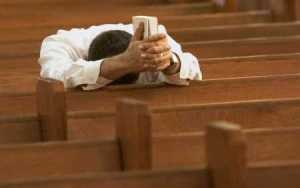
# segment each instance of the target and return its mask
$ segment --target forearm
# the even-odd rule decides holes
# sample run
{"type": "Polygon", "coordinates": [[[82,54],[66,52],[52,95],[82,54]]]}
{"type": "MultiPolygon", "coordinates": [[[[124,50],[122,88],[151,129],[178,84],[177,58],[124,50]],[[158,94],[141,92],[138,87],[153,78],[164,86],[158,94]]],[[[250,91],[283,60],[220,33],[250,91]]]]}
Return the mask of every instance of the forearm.
{"type": "Polygon", "coordinates": [[[167,75],[172,75],[176,74],[180,72],[181,64],[180,58],[174,53],[173,54],[175,57],[174,58],[176,58],[175,63],[174,60],[172,56],[171,65],[164,70],[163,71],[164,74],[167,75]]]}
{"type": "Polygon", "coordinates": [[[109,58],[105,59],[102,63],[99,77],[100,76],[110,80],[115,80],[127,74],[134,72],[134,70],[126,61],[122,54],[109,58]]]}
{"type": "Polygon", "coordinates": [[[164,74],[167,75],[172,75],[176,74],[180,72],[181,64],[181,62],[174,64],[169,66],[169,67],[164,70],[163,71],[164,74]]]}

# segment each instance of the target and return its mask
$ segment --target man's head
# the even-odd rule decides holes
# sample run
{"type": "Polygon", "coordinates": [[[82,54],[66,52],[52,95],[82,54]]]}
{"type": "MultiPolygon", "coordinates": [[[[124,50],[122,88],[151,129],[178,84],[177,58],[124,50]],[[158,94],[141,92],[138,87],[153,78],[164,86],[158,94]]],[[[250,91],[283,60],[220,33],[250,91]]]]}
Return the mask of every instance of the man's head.
{"type": "MultiPolygon", "coordinates": [[[[107,58],[123,53],[128,47],[130,43],[132,36],[132,35],[124,31],[118,30],[113,30],[105,32],[104,32],[98,35],[92,42],[89,49],[88,56],[88,60],[90,61],[94,61],[102,59],[107,58]]],[[[114,81],[112,84],[129,84],[135,82],[138,78],[139,74],[128,74],[114,81]]]]}

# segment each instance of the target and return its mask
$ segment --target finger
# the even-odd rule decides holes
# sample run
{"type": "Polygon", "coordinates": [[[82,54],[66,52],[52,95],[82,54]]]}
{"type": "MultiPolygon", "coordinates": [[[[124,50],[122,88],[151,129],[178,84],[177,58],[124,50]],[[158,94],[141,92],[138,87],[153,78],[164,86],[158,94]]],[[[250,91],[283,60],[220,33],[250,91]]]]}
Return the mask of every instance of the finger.
{"type": "Polygon", "coordinates": [[[157,64],[147,64],[146,67],[147,65],[147,70],[150,71],[160,71],[166,69],[169,65],[170,67],[170,61],[168,60],[164,60],[166,61],[163,61],[157,64]]]}
{"type": "Polygon", "coordinates": [[[141,22],[136,30],[132,39],[134,40],[132,41],[138,41],[143,40],[144,30],[144,24],[141,22]]]}
{"type": "Polygon", "coordinates": [[[153,48],[157,45],[154,43],[147,43],[144,42],[140,45],[140,49],[146,52],[149,48],[153,48]]]}
{"type": "Polygon", "coordinates": [[[169,52],[171,49],[169,45],[158,45],[160,46],[155,46],[147,49],[146,52],[148,53],[155,54],[159,54],[169,52]]]}
{"type": "Polygon", "coordinates": [[[167,53],[165,56],[161,56],[161,57],[154,60],[154,62],[159,63],[166,61],[169,61],[170,63],[172,56],[172,54],[171,53],[167,53]]]}
{"type": "Polygon", "coordinates": [[[150,42],[146,41],[142,41],[142,42],[141,46],[142,44],[141,50],[144,50],[145,51],[149,49],[149,48],[153,48],[157,46],[169,46],[168,42],[166,41],[168,40],[163,40],[165,39],[157,41],[150,42]]]}
{"type": "Polygon", "coordinates": [[[158,33],[160,34],[157,34],[153,35],[143,41],[147,42],[155,42],[166,39],[167,35],[166,37],[166,34],[158,33]]]}
{"type": "Polygon", "coordinates": [[[159,71],[163,70],[169,67],[171,63],[169,62],[171,61],[166,61],[161,63],[157,66],[156,70],[159,71]]]}
{"type": "Polygon", "coordinates": [[[145,61],[158,61],[163,60],[169,58],[171,58],[171,52],[169,51],[166,52],[168,53],[160,53],[156,54],[148,53],[142,53],[141,56],[145,61]]]}

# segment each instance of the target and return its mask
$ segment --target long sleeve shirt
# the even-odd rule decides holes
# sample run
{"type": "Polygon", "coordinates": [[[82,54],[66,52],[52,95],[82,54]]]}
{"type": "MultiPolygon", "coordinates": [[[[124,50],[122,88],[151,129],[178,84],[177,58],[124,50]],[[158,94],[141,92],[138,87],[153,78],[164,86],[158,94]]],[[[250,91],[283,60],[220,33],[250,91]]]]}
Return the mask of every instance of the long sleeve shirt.
{"type": "MultiPolygon", "coordinates": [[[[110,30],[122,30],[132,34],[134,33],[132,24],[125,25],[123,24],[105,24],[107,25],[93,26],[87,29],[73,29],[68,31],[64,30],[59,30],[56,34],[46,37],[43,42],[41,48],[39,62],[41,69],[40,74],[42,78],[50,78],[62,81],[66,89],[67,88],[73,88],[81,85],[85,85],[84,90],[92,90],[107,86],[112,81],[100,76],[102,60],[92,61],[87,61],[88,53],[90,45],[97,35],[110,30]]],[[[188,85],[188,80],[202,80],[202,75],[197,58],[192,55],[193,54],[183,52],[181,46],[168,35],[167,34],[167,39],[173,53],[174,53],[178,56],[181,63],[181,67],[179,73],[172,75],[166,75],[161,72],[146,72],[140,73],[139,77],[136,83],[140,84],[144,84],[164,82],[177,85],[188,85]]],[[[164,26],[160,25],[158,32],[168,34],[164,26]]]]}

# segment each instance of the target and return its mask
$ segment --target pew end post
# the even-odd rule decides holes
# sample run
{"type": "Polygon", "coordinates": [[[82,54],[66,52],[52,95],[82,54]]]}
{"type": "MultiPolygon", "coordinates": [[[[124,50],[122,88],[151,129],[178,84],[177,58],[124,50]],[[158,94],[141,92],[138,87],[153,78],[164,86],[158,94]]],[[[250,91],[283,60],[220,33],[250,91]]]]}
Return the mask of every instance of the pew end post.
{"type": "Polygon", "coordinates": [[[152,167],[152,145],[151,138],[152,140],[151,121],[151,113],[148,107],[145,103],[138,101],[130,99],[121,99],[117,104],[116,126],[117,138],[118,138],[121,150],[121,154],[123,162],[122,166],[123,170],[127,171],[140,170],[150,170],[152,167]]]}
{"type": "Polygon", "coordinates": [[[64,87],[62,83],[58,81],[50,79],[45,79],[39,78],[37,85],[37,111],[41,128],[42,136],[42,141],[62,141],[67,139],[67,123],[66,106],[65,91],[64,87]]]}
{"type": "Polygon", "coordinates": [[[283,21],[299,21],[300,19],[300,1],[298,0],[270,0],[269,2],[273,17],[273,20],[276,21],[282,22],[283,21]]]}
{"type": "Polygon", "coordinates": [[[245,135],[242,131],[240,127],[236,125],[223,122],[216,122],[209,125],[206,130],[206,145],[207,161],[209,173],[213,187],[220,188],[245,188],[246,186],[247,159],[246,156],[246,140],[245,135]]]}
{"type": "Polygon", "coordinates": [[[213,0],[214,3],[217,10],[223,12],[234,12],[239,11],[240,7],[239,6],[239,1],[241,0],[213,0]]]}

